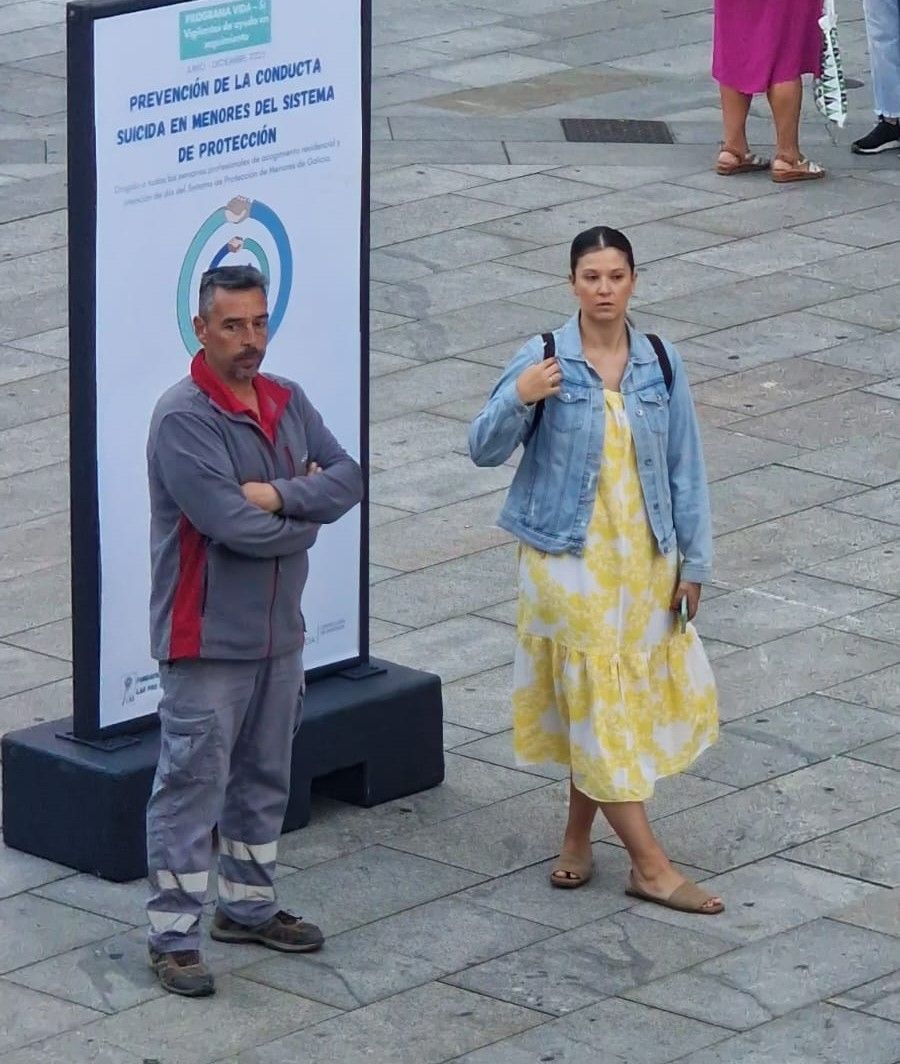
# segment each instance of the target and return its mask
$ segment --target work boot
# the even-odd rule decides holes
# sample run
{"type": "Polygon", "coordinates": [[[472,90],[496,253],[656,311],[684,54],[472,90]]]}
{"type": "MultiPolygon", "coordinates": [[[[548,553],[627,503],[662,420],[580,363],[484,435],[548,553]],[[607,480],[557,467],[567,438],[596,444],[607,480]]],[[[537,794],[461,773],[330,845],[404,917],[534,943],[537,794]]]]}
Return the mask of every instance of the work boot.
{"type": "Polygon", "coordinates": [[[215,991],[213,976],[202,960],[199,951],[191,950],[168,952],[158,952],[151,947],[149,951],[150,963],[156,974],[162,987],[168,992],[189,997],[201,997],[213,995],[215,991]]]}
{"type": "Polygon", "coordinates": [[[216,910],[210,930],[211,937],[218,941],[230,943],[257,943],[271,949],[286,952],[312,952],[321,948],[325,938],[317,926],[287,912],[281,910],[263,924],[252,927],[238,923],[216,910]]]}

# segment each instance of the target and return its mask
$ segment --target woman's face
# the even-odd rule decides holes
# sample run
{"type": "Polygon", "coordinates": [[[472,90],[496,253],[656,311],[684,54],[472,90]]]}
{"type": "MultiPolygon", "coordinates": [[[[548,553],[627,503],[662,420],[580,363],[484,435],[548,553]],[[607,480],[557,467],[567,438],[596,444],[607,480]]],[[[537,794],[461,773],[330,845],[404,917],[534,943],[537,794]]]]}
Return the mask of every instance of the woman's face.
{"type": "Polygon", "coordinates": [[[631,270],[625,255],[617,249],[607,248],[590,252],[579,259],[574,274],[570,278],[574,293],[580,304],[582,315],[598,323],[608,323],[624,319],[627,313],[629,302],[634,291],[637,274],[631,270]]]}

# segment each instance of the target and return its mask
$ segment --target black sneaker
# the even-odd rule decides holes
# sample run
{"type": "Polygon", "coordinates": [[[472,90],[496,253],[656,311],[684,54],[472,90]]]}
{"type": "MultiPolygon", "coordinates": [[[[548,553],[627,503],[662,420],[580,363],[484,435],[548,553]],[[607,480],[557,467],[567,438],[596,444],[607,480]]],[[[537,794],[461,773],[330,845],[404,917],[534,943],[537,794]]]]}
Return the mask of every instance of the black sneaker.
{"type": "Polygon", "coordinates": [[[190,997],[204,997],[214,994],[215,988],[213,976],[202,960],[199,951],[179,951],[162,953],[150,948],[149,953],[151,966],[154,970],[163,988],[170,993],[190,997]]]}
{"type": "Polygon", "coordinates": [[[900,122],[889,122],[882,117],[870,133],[856,141],[852,144],[851,149],[855,154],[877,154],[890,149],[900,149],[900,122]]]}

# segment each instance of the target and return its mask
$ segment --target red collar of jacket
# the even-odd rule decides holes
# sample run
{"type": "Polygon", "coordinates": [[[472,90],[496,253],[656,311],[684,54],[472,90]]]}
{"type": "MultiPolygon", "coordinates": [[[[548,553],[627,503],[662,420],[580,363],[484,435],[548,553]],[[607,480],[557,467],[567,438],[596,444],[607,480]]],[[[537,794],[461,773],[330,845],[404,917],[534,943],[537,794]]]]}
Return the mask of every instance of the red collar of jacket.
{"type": "Polygon", "coordinates": [[[226,412],[234,414],[246,414],[258,425],[273,444],[279,421],[292,396],[292,392],[264,374],[258,374],[252,379],[260,411],[259,416],[214,374],[207,364],[204,351],[200,350],[192,361],[190,371],[193,381],[203,392],[226,412]]]}

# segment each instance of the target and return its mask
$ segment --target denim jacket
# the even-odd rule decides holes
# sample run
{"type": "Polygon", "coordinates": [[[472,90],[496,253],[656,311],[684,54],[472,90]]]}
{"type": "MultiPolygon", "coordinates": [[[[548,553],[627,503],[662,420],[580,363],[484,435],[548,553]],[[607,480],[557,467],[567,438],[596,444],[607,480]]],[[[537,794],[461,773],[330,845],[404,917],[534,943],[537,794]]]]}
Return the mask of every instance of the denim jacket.
{"type": "MultiPolygon", "coordinates": [[[[560,394],[548,398],[536,430],[531,434],[536,406],[521,403],[515,385],[523,370],[543,359],[542,337],[533,337],[510,362],[487,402],[470,427],[469,446],[472,459],[479,467],[503,464],[523,441],[525,449],[497,524],[527,544],[550,553],[583,553],[601,470],[605,414],[602,381],[583,355],[578,314],[555,332],[556,353],[563,376],[560,394]]],[[[711,579],[712,551],[711,517],[699,428],[681,357],[667,344],[673,375],[670,395],[654,350],[645,334],[629,329],[630,350],[621,388],[635,446],[640,480],[650,527],[661,552],[681,551],[680,579],[704,584],[711,579]]]]}

